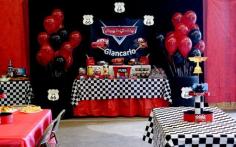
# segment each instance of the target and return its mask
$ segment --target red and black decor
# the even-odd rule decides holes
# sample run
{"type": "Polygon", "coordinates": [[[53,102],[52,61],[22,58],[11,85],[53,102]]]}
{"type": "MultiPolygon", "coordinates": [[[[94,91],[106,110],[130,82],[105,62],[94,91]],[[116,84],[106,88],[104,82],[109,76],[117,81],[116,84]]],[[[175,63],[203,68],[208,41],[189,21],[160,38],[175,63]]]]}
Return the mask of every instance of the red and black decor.
{"type": "MultiPolygon", "coordinates": [[[[90,0],[81,2],[77,0],[38,0],[36,1],[29,1],[30,35],[30,71],[33,90],[35,97],[31,102],[46,108],[50,108],[57,114],[61,109],[66,108],[68,117],[72,114],[71,96],[73,81],[81,77],[82,79],[91,78],[111,80],[115,78],[123,79],[130,78],[148,78],[145,74],[149,72],[149,67],[154,66],[159,68],[163,68],[170,82],[171,91],[175,90],[173,83],[174,76],[172,66],[169,61],[168,54],[165,43],[167,33],[175,29],[171,20],[174,14],[184,14],[188,12],[197,16],[195,22],[197,25],[191,27],[203,32],[202,12],[203,12],[202,0],[197,1],[181,0],[168,0],[154,1],[156,0],[120,1],[125,3],[125,10],[114,12],[114,6],[115,0],[109,1],[94,1],[90,0]],[[112,75],[108,74],[110,70],[115,71],[112,75]],[[136,75],[131,77],[133,70],[135,70],[136,75]],[[104,67],[102,71],[97,67],[104,67]],[[107,64],[113,66],[106,67],[107,64]],[[140,64],[141,68],[136,63],[140,64]]],[[[182,26],[178,26],[179,30],[181,31],[182,26]]],[[[182,48],[186,47],[184,41],[182,48]]],[[[170,96],[167,96],[168,101],[170,96]]]]}

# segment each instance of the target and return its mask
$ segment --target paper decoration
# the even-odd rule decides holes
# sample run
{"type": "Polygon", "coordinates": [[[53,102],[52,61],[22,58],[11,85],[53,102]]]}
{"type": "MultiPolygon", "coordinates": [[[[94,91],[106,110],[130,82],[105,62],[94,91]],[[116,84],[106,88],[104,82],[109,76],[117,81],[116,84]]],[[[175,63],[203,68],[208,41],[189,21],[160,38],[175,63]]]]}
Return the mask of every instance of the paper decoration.
{"type": "Polygon", "coordinates": [[[89,25],[93,24],[94,20],[93,19],[93,15],[83,15],[83,24],[85,25],[89,25]]]}
{"type": "Polygon", "coordinates": [[[192,88],[190,87],[182,87],[181,89],[182,93],[181,91],[181,97],[187,99],[192,98],[191,94],[190,96],[189,93],[191,90],[192,92],[192,88]]]}
{"type": "Polygon", "coordinates": [[[114,11],[117,13],[121,13],[125,12],[125,3],[123,2],[118,2],[114,3],[114,11]]]}
{"type": "Polygon", "coordinates": [[[143,23],[148,26],[150,26],[154,25],[154,16],[150,15],[144,15],[144,19],[143,23]]]}
{"type": "Polygon", "coordinates": [[[55,101],[59,100],[59,90],[57,89],[49,89],[48,92],[48,99],[51,101],[55,101]]]}

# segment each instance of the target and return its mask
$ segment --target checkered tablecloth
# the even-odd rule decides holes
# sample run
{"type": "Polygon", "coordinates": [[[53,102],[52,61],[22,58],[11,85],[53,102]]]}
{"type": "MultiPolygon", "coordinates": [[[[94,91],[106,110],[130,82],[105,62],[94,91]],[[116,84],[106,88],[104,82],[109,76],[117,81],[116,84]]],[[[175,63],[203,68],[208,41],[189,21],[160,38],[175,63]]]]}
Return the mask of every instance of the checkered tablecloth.
{"type": "Polygon", "coordinates": [[[213,111],[214,121],[210,123],[204,123],[206,122],[199,123],[187,122],[183,121],[183,111],[189,110],[193,110],[195,108],[185,107],[170,107],[168,108],[155,108],[151,114],[147,125],[145,129],[145,135],[143,136],[143,140],[153,144],[156,147],[176,147],[178,146],[185,147],[236,147],[236,121],[227,114],[221,110],[217,108],[204,108],[209,111],[213,111]]]}
{"type": "Polygon", "coordinates": [[[33,95],[31,86],[30,81],[23,80],[25,81],[14,81],[0,82],[0,86],[4,92],[5,93],[7,94],[7,98],[1,99],[0,100],[0,105],[6,105],[4,106],[15,105],[19,105],[26,104],[30,102],[30,97],[31,99],[33,95]]]}
{"type": "Polygon", "coordinates": [[[112,80],[108,79],[87,79],[85,80],[76,80],[73,82],[72,93],[72,105],[77,105],[80,100],[92,100],[107,99],[128,98],[163,98],[168,101],[172,103],[171,96],[171,91],[168,80],[166,79],[135,79],[137,80],[131,79],[116,79],[112,80]]]}

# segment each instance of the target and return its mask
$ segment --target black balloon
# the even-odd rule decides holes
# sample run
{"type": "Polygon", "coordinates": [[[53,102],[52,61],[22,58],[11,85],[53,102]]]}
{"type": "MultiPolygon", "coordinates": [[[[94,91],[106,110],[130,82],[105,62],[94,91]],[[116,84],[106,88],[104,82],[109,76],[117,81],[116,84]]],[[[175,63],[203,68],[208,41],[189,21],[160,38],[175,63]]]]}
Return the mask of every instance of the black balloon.
{"type": "Polygon", "coordinates": [[[190,51],[189,55],[190,57],[201,56],[201,51],[199,49],[195,48],[194,48],[190,51]]]}
{"type": "Polygon", "coordinates": [[[54,58],[54,63],[57,68],[64,68],[66,62],[64,58],[65,57],[59,56],[58,56],[54,58]]]}
{"type": "Polygon", "coordinates": [[[62,43],[62,41],[60,35],[59,35],[55,33],[51,35],[49,41],[50,39],[50,45],[54,48],[52,49],[59,50],[62,43]]]}
{"type": "Polygon", "coordinates": [[[60,29],[58,32],[59,36],[60,35],[62,42],[64,42],[68,40],[68,31],[65,29],[60,29]]]}
{"type": "Polygon", "coordinates": [[[178,52],[176,52],[173,57],[174,62],[176,66],[180,66],[183,65],[185,60],[183,56],[178,52]]]}
{"type": "Polygon", "coordinates": [[[66,63],[65,59],[61,56],[56,56],[58,57],[55,57],[51,65],[52,71],[51,69],[51,73],[52,77],[59,78],[60,78],[65,75],[65,67],[66,63]]]}
{"type": "Polygon", "coordinates": [[[200,30],[196,29],[194,29],[190,31],[188,35],[191,40],[193,44],[193,46],[197,44],[202,38],[202,34],[201,34],[200,30]]]}

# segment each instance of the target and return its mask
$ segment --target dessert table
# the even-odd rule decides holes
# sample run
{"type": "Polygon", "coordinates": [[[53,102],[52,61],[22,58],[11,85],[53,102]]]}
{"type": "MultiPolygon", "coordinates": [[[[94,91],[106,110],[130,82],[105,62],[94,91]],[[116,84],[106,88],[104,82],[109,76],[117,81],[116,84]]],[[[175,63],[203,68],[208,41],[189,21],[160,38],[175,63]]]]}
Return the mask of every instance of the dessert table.
{"type": "Polygon", "coordinates": [[[74,116],[87,116],[89,115],[94,116],[148,116],[151,110],[155,107],[162,107],[169,106],[169,103],[171,103],[171,92],[168,80],[166,79],[105,79],[85,79],[81,80],[75,80],[72,87],[72,102],[71,102],[74,107],[74,116]]]}
{"type": "Polygon", "coordinates": [[[1,99],[0,100],[0,105],[8,106],[13,105],[21,105],[28,104],[33,95],[31,85],[29,80],[9,80],[11,81],[6,81],[2,82],[1,80],[0,85],[0,86],[4,92],[7,96],[7,98],[1,99]]]}
{"type": "Polygon", "coordinates": [[[200,147],[236,147],[236,121],[227,114],[218,108],[214,107],[215,108],[206,107],[208,108],[204,108],[209,111],[213,111],[214,118],[213,122],[200,122],[202,123],[187,122],[183,121],[183,112],[188,110],[195,109],[188,107],[171,107],[167,108],[155,108],[151,113],[149,118],[148,123],[145,129],[145,133],[143,137],[143,140],[148,142],[153,143],[154,147],[172,147],[176,146],[187,147],[194,147],[192,146],[200,147]]]}
{"type": "Polygon", "coordinates": [[[45,109],[40,112],[34,113],[13,112],[13,123],[9,124],[0,124],[0,146],[5,146],[24,147],[32,147],[36,146],[36,145],[40,139],[44,131],[51,122],[52,120],[52,115],[50,110],[45,109]]]}

